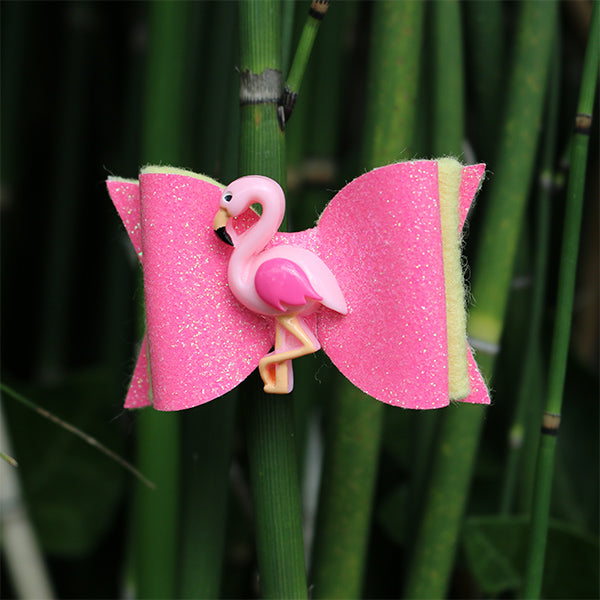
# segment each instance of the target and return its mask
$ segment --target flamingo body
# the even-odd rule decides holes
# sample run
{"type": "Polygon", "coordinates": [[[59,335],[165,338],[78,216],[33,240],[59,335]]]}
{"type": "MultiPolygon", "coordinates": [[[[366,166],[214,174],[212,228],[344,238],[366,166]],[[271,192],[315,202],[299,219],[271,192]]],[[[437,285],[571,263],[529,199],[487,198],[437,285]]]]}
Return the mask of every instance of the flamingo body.
{"type": "Polygon", "coordinates": [[[322,301],[323,299],[314,289],[303,270],[294,261],[284,258],[273,258],[262,263],[258,268],[255,275],[255,287],[260,298],[265,302],[283,313],[301,307],[307,306],[310,300],[322,301]],[[289,308],[284,307],[285,303],[289,308]]]}

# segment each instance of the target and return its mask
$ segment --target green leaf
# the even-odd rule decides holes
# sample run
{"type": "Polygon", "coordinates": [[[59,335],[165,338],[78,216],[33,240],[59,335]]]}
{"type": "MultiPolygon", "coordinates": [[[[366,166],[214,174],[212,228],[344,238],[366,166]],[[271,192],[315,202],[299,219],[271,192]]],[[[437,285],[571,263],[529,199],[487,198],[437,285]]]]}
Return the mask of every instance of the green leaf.
{"type": "Polygon", "coordinates": [[[479,584],[485,593],[498,594],[506,590],[517,589],[521,583],[521,575],[514,559],[523,541],[522,535],[524,532],[515,527],[507,529],[501,539],[498,539],[502,526],[496,527],[501,518],[491,517],[487,523],[485,519],[473,518],[468,520],[463,537],[463,541],[469,565],[479,584]]]}
{"type": "MultiPolygon", "coordinates": [[[[529,524],[528,517],[491,516],[469,518],[465,524],[462,541],[469,567],[484,594],[495,595],[520,589],[524,572],[529,524]]],[[[598,598],[600,593],[598,582],[598,567],[600,556],[600,546],[597,538],[582,532],[563,522],[551,521],[548,538],[543,590],[543,598],[598,598]]]]}
{"type": "MultiPolygon", "coordinates": [[[[65,556],[80,556],[92,551],[112,522],[124,488],[125,472],[121,466],[65,429],[4,396],[14,456],[19,462],[19,472],[26,502],[43,548],[50,554],[65,556]]],[[[122,454],[124,443],[122,432],[114,420],[117,408],[110,400],[111,381],[101,370],[88,370],[73,375],[56,385],[44,388],[19,388],[19,392],[46,410],[76,426],[118,454],[122,454]]]]}

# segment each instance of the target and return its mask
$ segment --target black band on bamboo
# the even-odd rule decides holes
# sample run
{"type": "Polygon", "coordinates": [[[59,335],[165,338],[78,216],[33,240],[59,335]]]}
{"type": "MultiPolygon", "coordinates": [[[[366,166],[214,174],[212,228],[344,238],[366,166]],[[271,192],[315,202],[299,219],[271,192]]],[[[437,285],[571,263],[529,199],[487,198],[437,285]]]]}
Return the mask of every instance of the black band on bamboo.
{"type": "Polygon", "coordinates": [[[293,91],[287,86],[286,86],[278,102],[278,118],[280,129],[283,131],[287,122],[291,116],[295,106],[298,97],[298,93],[293,91]]]}
{"type": "Polygon", "coordinates": [[[331,0],[313,0],[309,10],[309,15],[319,21],[323,19],[328,9],[331,0]]]}
{"type": "Polygon", "coordinates": [[[271,69],[267,69],[260,74],[255,74],[248,70],[240,72],[240,105],[271,103],[277,104],[281,96],[282,80],[282,76],[280,71],[271,69]]]}
{"type": "Polygon", "coordinates": [[[541,434],[546,435],[557,436],[559,430],[561,415],[556,414],[547,412],[544,412],[542,421],[541,434]]]}
{"type": "Polygon", "coordinates": [[[575,133],[583,135],[590,135],[592,122],[592,115],[583,113],[577,113],[575,120],[575,133]]]}

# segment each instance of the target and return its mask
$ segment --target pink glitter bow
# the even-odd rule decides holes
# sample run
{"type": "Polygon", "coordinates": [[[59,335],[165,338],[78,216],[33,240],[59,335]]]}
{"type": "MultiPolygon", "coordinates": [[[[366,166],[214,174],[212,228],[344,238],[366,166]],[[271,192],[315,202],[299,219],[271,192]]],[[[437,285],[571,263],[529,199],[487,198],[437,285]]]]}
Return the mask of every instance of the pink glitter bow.
{"type": "MultiPolygon", "coordinates": [[[[417,161],[384,166],[358,177],[336,194],[313,229],[294,233],[277,232],[269,246],[289,244],[312,251],[329,267],[343,292],[349,310],[345,316],[325,308],[308,319],[325,353],[349,380],[366,393],[387,404],[418,409],[440,408],[449,404],[447,320],[437,161],[417,161]]],[[[131,409],[150,405],[159,410],[180,410],[203,404],[233,389],[257,367],[274,343],[273,319],[253,313],[236,301],[227,284],[227,268],[231,248],[215,237],[212,226],[224,187],[201,175],[170,168],[150,167],[141,171],[139,182],[109,177],[107,188],[143,266],[147,330],[124,406],[131,409]]],[[[460,230],[483,176],[485,165],[463,167],[458,202],[460,230]]],[[[489,394],[465,340],[470,391],[464,402],[489,403],[489,394]]],[[[244,230],[258,218],[251,210],[236,219],[235,229],[244,230]]]]}

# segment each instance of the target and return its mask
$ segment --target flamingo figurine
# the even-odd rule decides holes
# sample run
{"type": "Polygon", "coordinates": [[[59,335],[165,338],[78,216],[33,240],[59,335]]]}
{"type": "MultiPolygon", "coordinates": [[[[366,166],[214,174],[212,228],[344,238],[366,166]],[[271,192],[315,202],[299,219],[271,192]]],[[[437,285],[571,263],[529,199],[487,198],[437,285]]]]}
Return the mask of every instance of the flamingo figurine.
{"type": "Polygon", "coordinates": [[[291,360],[317,351],[321,346],[305,319],[323,306],[343,315],[347,314],[347,305],[341,290],[334,276],[322,260],[309,250],[287,244],[266,248],[281,224],[285,211],[285,196],[280,186],[274,180],[261,176],[245,176],[231,183],[222,194],[213,227],[219,238],[234,247],[228,265],[228,281],[231,291],[238,301],[255,313],[275,317],[276,326],[274,350],[259,360],[259,371],[267,393],[288,394],[293,388],[293,375],[291,360]],[[262,214],[258,221],[241,234],[237,233],[231,222],[232,218],[242,215],[255,203],[262,205],[262,214]]]}

